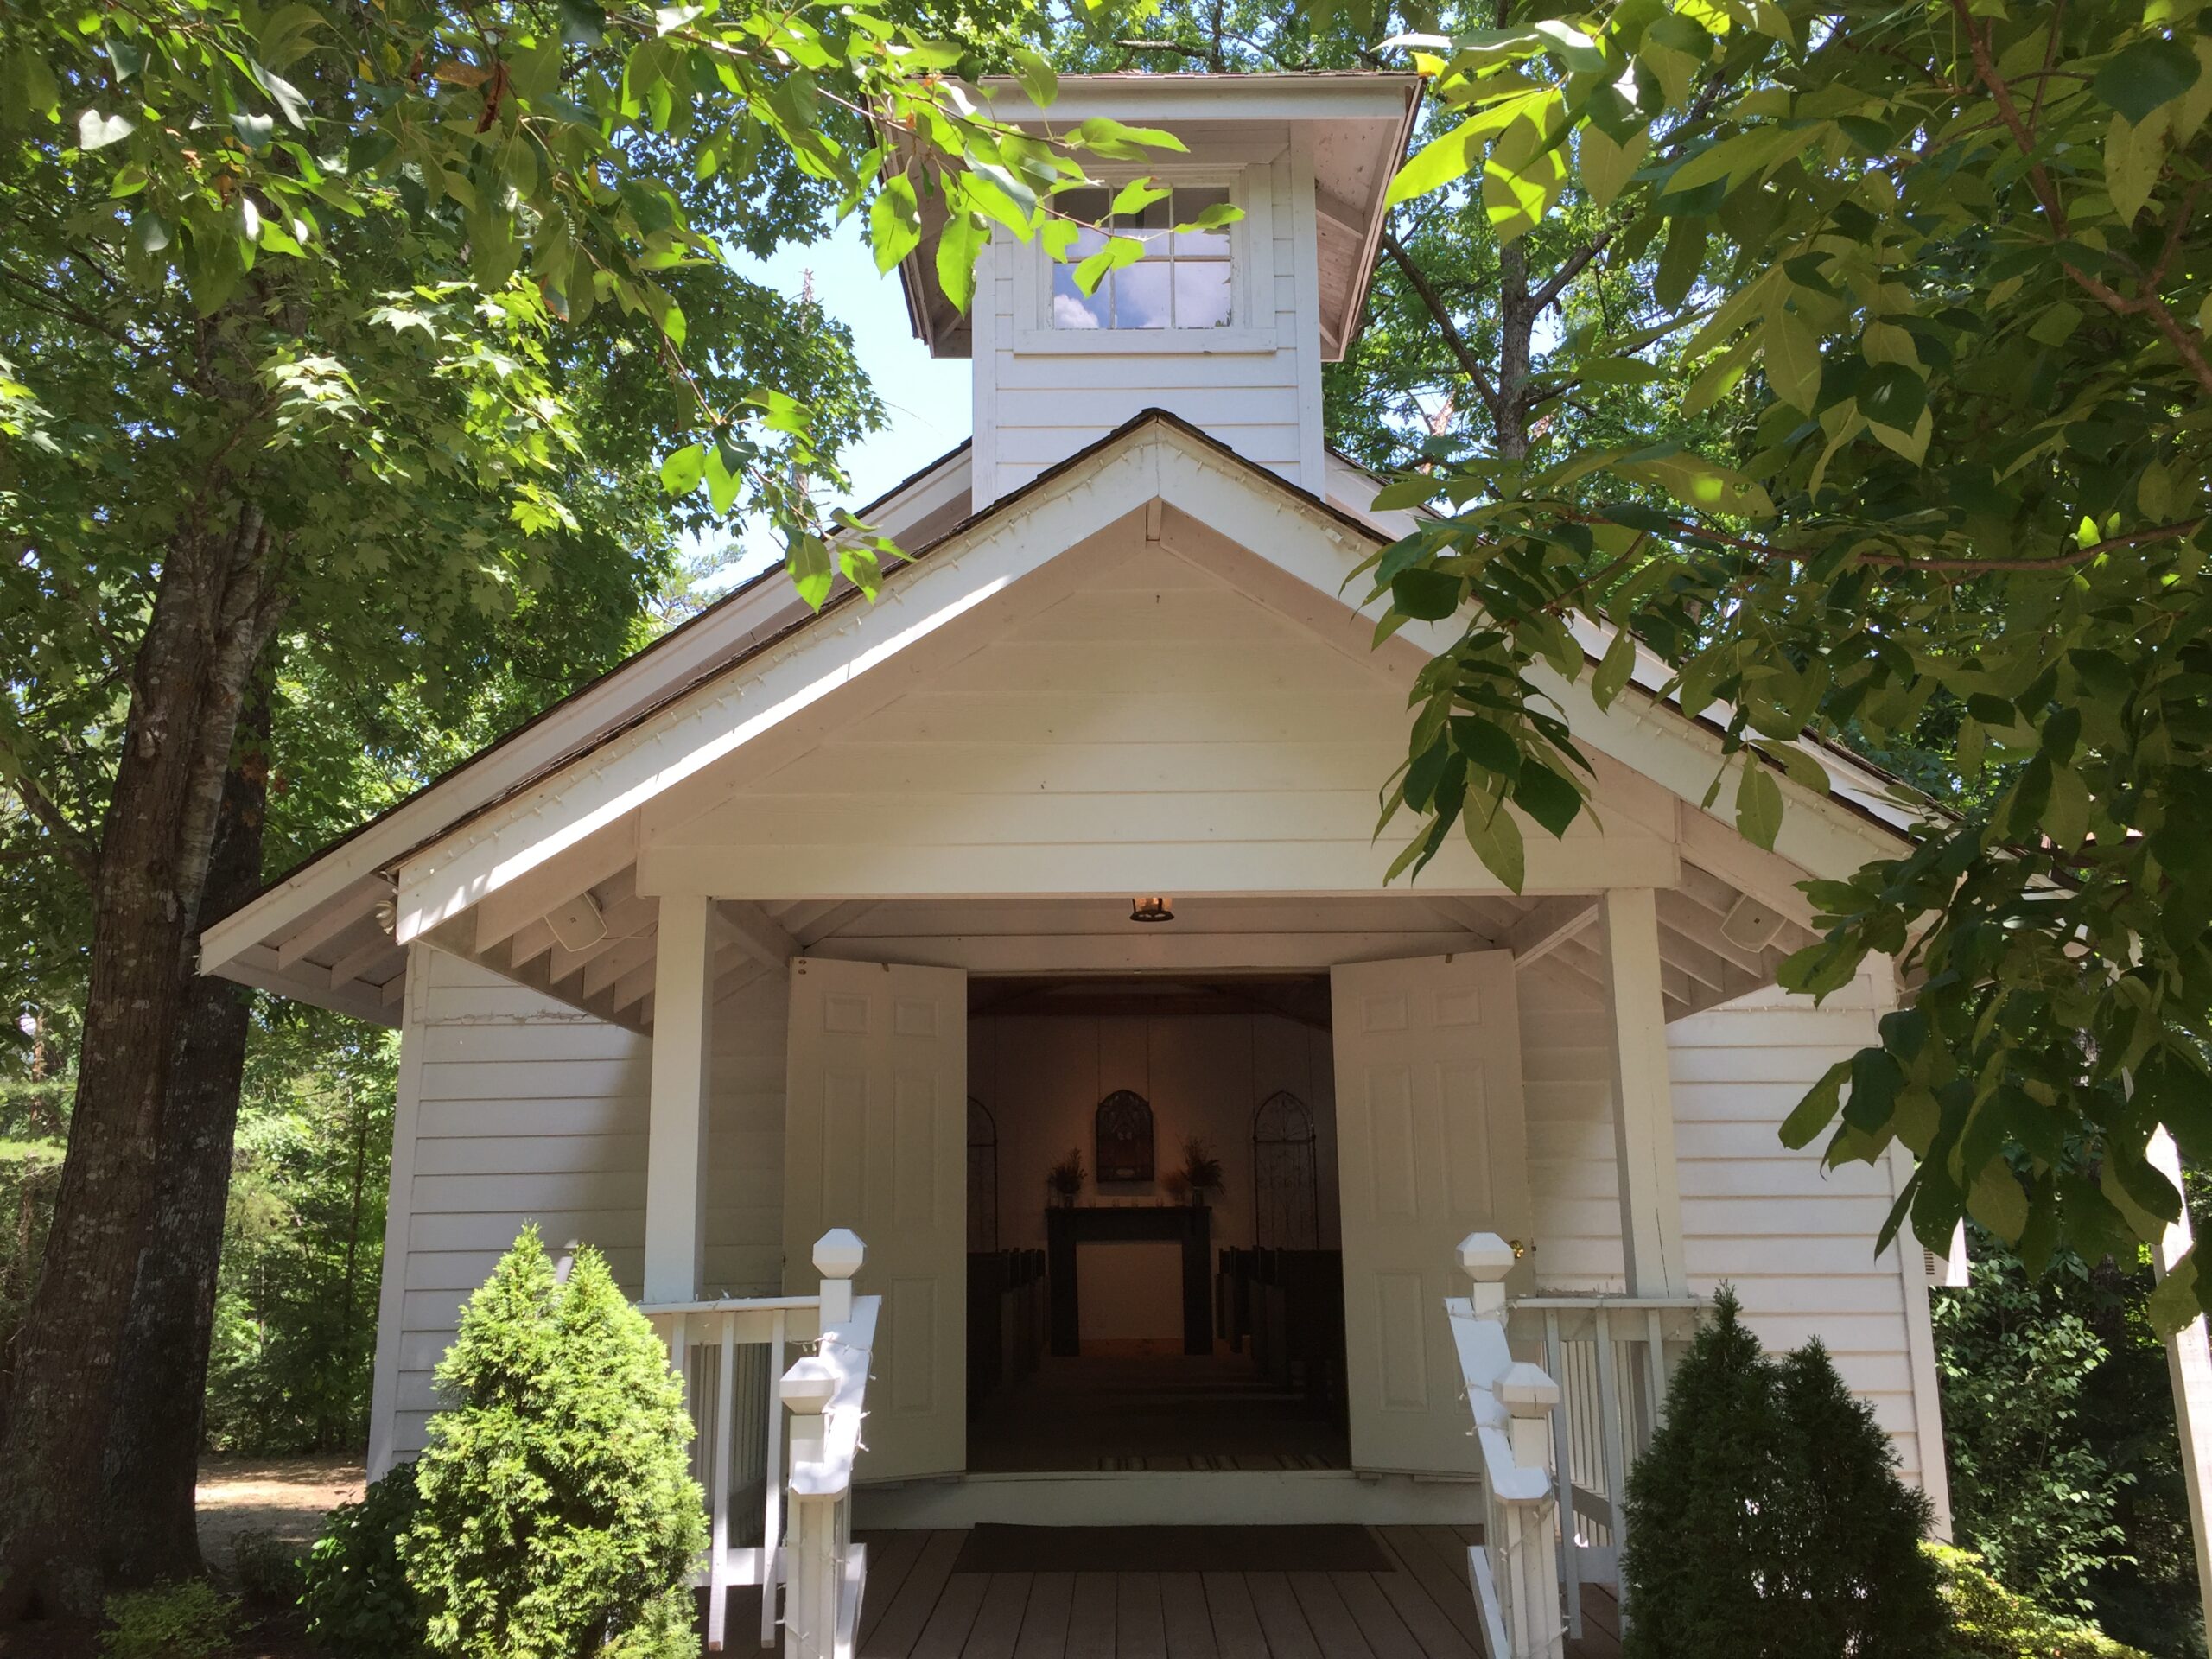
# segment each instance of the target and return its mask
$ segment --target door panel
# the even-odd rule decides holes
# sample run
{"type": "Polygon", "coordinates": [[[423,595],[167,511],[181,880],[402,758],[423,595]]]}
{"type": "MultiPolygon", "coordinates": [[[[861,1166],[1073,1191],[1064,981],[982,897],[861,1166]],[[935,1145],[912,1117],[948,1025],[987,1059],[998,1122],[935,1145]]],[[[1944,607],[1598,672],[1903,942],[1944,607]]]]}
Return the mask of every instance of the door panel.
{"type": "Polygon", "coordinates": [[[1529,1216],[1517,1007],[1510,953],[1496,951],[1336,967],[1332,976],[1352,1464],[1372,1470],[1475,1473],[1478,1458],[1442,1300],[1467,1291],[1456,1266],[1456,1245],[1478,1229],[1526,1239],[1529,1216]]]}
{"type": "Polygon", "coordinates": [[[957,969],[799,958],[791,963],[784,1226],[785,1290],[808,1292],[819,1281],[810,1260],[813,1243],[830,1226],[851,1227],[868,1249],[857,1290],[886,1297],[874,1356],[860,1476],[877,1479],[959,1471],[965,1466],[966,975],[957,969]]]}

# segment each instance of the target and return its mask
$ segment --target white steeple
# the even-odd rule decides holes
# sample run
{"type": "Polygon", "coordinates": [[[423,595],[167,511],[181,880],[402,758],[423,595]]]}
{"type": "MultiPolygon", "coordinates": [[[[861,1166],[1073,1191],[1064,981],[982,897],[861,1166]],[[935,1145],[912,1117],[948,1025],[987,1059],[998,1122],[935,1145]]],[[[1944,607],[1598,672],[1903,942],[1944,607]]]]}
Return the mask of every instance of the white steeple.
{"type": "MultiPolygon", "coordinates": [[[[1095,295],[1082,295],[1068,266],[1001,228],[983,256],[970,315],[961,316],[934,278],[935,226],[901,270],[914,328],[936,356],[973,359],[972,510],[980,510],[1096,442],[1146,408],[1160,407],[1317,495],[1325,494],[1320,374],[1357,331],[1383,222],[1383,197],[1411,130],[1421,82],[1408,74],[1357,73],[1239,75],[1125,74],[1064,78],[1050,108],[1039,110],[1011,80],[987,83],[994,113],[1024,125],[1064,132],[1093,115],[1172,131],[1188,149],[1128,163],[1090,163],[1109,186],[1141,175],[1174,193],[1140,213],[1131,232],[1147,236],[1146,257],[1112,273],[1095,295]],[[1166,230],[1225,200],[1242,214],[1218,232],[1173,234],[1166,230]]],[[[1077,217],[1104,212],[1105,195],[1061,200],[1077,217]]]]}

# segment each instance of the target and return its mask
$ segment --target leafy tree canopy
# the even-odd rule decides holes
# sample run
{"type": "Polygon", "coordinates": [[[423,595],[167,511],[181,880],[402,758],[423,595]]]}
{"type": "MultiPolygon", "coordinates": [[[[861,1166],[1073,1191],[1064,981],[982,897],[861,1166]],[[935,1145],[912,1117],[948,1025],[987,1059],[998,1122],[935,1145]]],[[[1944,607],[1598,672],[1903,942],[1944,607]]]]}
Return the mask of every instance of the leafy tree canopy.
{"type": "MultiPolygon", "coordinates": [[[[1796,741],[1807,725],[1871,748],[1910,747],[1923,721],[1946,725],[1956,760],[1935,769],[1915,850],[1810,890],[1825,938],[1789,963],[1785,983],[1816,994],[1846,983],[1870,952],[1896,956],[1913,992],[1871,1047],[1831,1071],[1787,1125],[1793,1145],[1826,1133],[1830,1160],[1872,1159],[1902,1141],[1919,1163],[1888,1224],[1938,1243],[1968,1213],[2039,1268],[2063,1243],[2092,1261],[2153,1236],[2180,1212],[2180,1194],[2147,1155],[2162,1122],[2192,1164],[2212,1159],[2204,1044],[2212,1007],[2212,852],[2204,675],[2212,660],[2204,575],[2212,249],[2202,223],[2212,59],[2197,8],[1955,0],[1912,6],[1625,0],[1455,35],[1400,38],[1436,86],[1431,128],[1395,193],[1479,212],[1503,245],[1535,241],[1574,213],[1593,215],[1609,260],[1656,259],[1656,323],[1625,329],[1570,313],[1552,364],[1562,381],[1620,385],[1673,360],[1691,371],[1679,408],[1708,425],[1657,442],[1535,442],[1522,455],[1447,436],[1382,505],[1437,505],[1443,515],[1379,559],[1374,578],[1400,620],[1476,617],[1425,675],[1408,760],[1389,806],[1421,820],[1402,865],[1416,868],[1456,830],[1516,886],[1524,818],[1556,833],[1582,808],[1589,773],[1547,696],[1587,672],[1601,704],[1625,684],[1636,632],[1668,657],[1682,705],[1726,707],[1726,756],[1713,785],[1751,839],[1771,846],[1783,803],[1778,776],[1824,786],[1819,755],[1796,741]],[[1593,669],[1568,625],[1577,614],[1619,630],[1593,669]]],[[[2164,1325],[2190,1318],[2212,1290],[2186,1262],[2155,1299],[2164,1325]]]]}

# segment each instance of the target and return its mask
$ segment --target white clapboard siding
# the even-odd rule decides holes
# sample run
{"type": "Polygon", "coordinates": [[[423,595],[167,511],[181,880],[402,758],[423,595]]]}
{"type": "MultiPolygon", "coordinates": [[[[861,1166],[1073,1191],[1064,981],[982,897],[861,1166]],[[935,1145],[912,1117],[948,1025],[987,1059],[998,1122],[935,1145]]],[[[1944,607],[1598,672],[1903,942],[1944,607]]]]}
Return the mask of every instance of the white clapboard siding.
{"type": "MultiPolygon", "coordinates": [[[[1916,1377],[1906,1285],[1895,1249],[1877,1258],[1872,1245],[1891,1201],[1887,1168],[1823,1171],[1816,1149],[1795,1154],[1781,1146],[1777,1128],[1812,1080],[1873,1034],[1874,1003],[1863,982],[1820,1009],[1770,990],[1671,1024],[1668,1031],[1686,1251],[1694,1291],[1710,1296],[1723,1281],[1733,1285],[1762,1343],[1779,1351],[1817,1337],[1827,1345],[1847,1383],[1872,1405],[1910,1478],[1921,1476],[1919,1389],[1933,1388],[1933,1377],[1916,1377]]],[[[1523,1058],[1539,1282],[1562,1294],[1624,1289],[1607,1020],[1596,995],[1530,969],[1520,974],[1523,1058]]]]}
{"type": "MultiPolygon", "coordinates": [[[[387,1320],[397,1317],[391,1379],[379,1378],[379,1408],[393,1412],[387,1444],[401,1457],[418,1450],[437,1399],[432,1372],[451,1341],[461,1307],[524,1224],[535,1221],[550,1247],[574,1239],[601,1248],[626,1294],[637,1294],[642,1274],[650,1041],[631,1031],[575,1010],[458,957],[422,946],[424,983],[411,996],[403,1041],[416,1095],[410,1144],[395,1147],[393,1209],[405,1218],[401,1258],[387,1262],[387,1320]]],[[[706,1204],[705,1290],[736,1293],[770,1290],[780,1279],[785,988],[780,976],[757,979],[716,1007],[706,1204]]]]}
{"type": "Polygon", "coordinates": [[[1319,303],[1312,181],[1292,157],[1288,127],[1278,124],[1217,128],[1183,162],[1242,169],[1249,216],[1237,234],[1241,315],[1233,329],[1243,350],[1160,350],[1158,340],[1121,353],[1094,336],[1063,349],[1036,322],[1039,251],[1001,232],[985,264],[974,321],[976,504],[980,506],[1013,492],[1151,407],[1166,409],[1240,454],[1319,495],[1324,484],[1320,427],[1319,340],[1309,315],[1319,303]]]}
{"type": "MultiPolygon", "coordinates": [[[[690,815],[648,826],[648,844],[671,854],[701,849],[767,883],[809,880],[827,892],[975,891],[952,877],[985,849],[1005,891],[1115,887],[1113,858],[1173,893],[1235,887],[1236,870],[1296,868],[1305,876],[1283,885],[1376,893],[1408,823],[1376,838],[1377,795],[1406,740],[1405,690],[1368,658],[1342,651],[1162,547],[1142,547],[1096,564],[1058,601],[1004,625],[861,722],[831,728],[809,750],[763,774],[734,757],[702,779],[690,815]]],[[[1594,843],[1611,839],[1671,858],[1675,804],[1645,779],[1599,758],[1595,806],[1569,827],[1573,870],[1603,866],[1594,843]]],[[[1440,887],[1495,885],[1455,841],[1427,879],[1440,887]]],[[[1532,830],[1536,859],[1559,859],[1554,842],[1532,830]]]]}
{"type": "Polygon", "coordinates": [[[1792,1348],[1816,1337],[1827,1346],[1846,1381],[1872,1405],[1910,1478],[1923,1473],[1921,1390],[1933,1389],[1933,1376],[1916,1376],[1906,1280],[1895,1247],[1876,1256],[1872,1243],[1893,1199],[1887,1166],[1823,1169],[1816,1147],[1792,1154],[1778,1140],[1779,1124],[1825,1068],[1874,1038],[1878,1007],[1870,982],[1862,980],[1821,1007],[1769,990],[1675,1022],[1669,1029],[1686,1255],[1695,1290],[1709,1295],[1723,1281],[1734,1286],[1752,1328],[1770,1350],[1792,1348]]]}

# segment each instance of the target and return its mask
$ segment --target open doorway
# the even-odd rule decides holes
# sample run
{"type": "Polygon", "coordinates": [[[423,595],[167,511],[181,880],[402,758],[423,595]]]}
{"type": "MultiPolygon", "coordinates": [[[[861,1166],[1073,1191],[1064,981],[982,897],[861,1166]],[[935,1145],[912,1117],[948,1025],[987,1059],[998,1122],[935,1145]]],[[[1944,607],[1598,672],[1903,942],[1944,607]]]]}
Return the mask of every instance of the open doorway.
{"type": "Polygon", "coordinates": [[[1329,984],[1323,974],[1207,978],[973,978],[969,984],[968,1466],[976,1471],[1346,1468],[1344,1315],[1329,984]]]}

